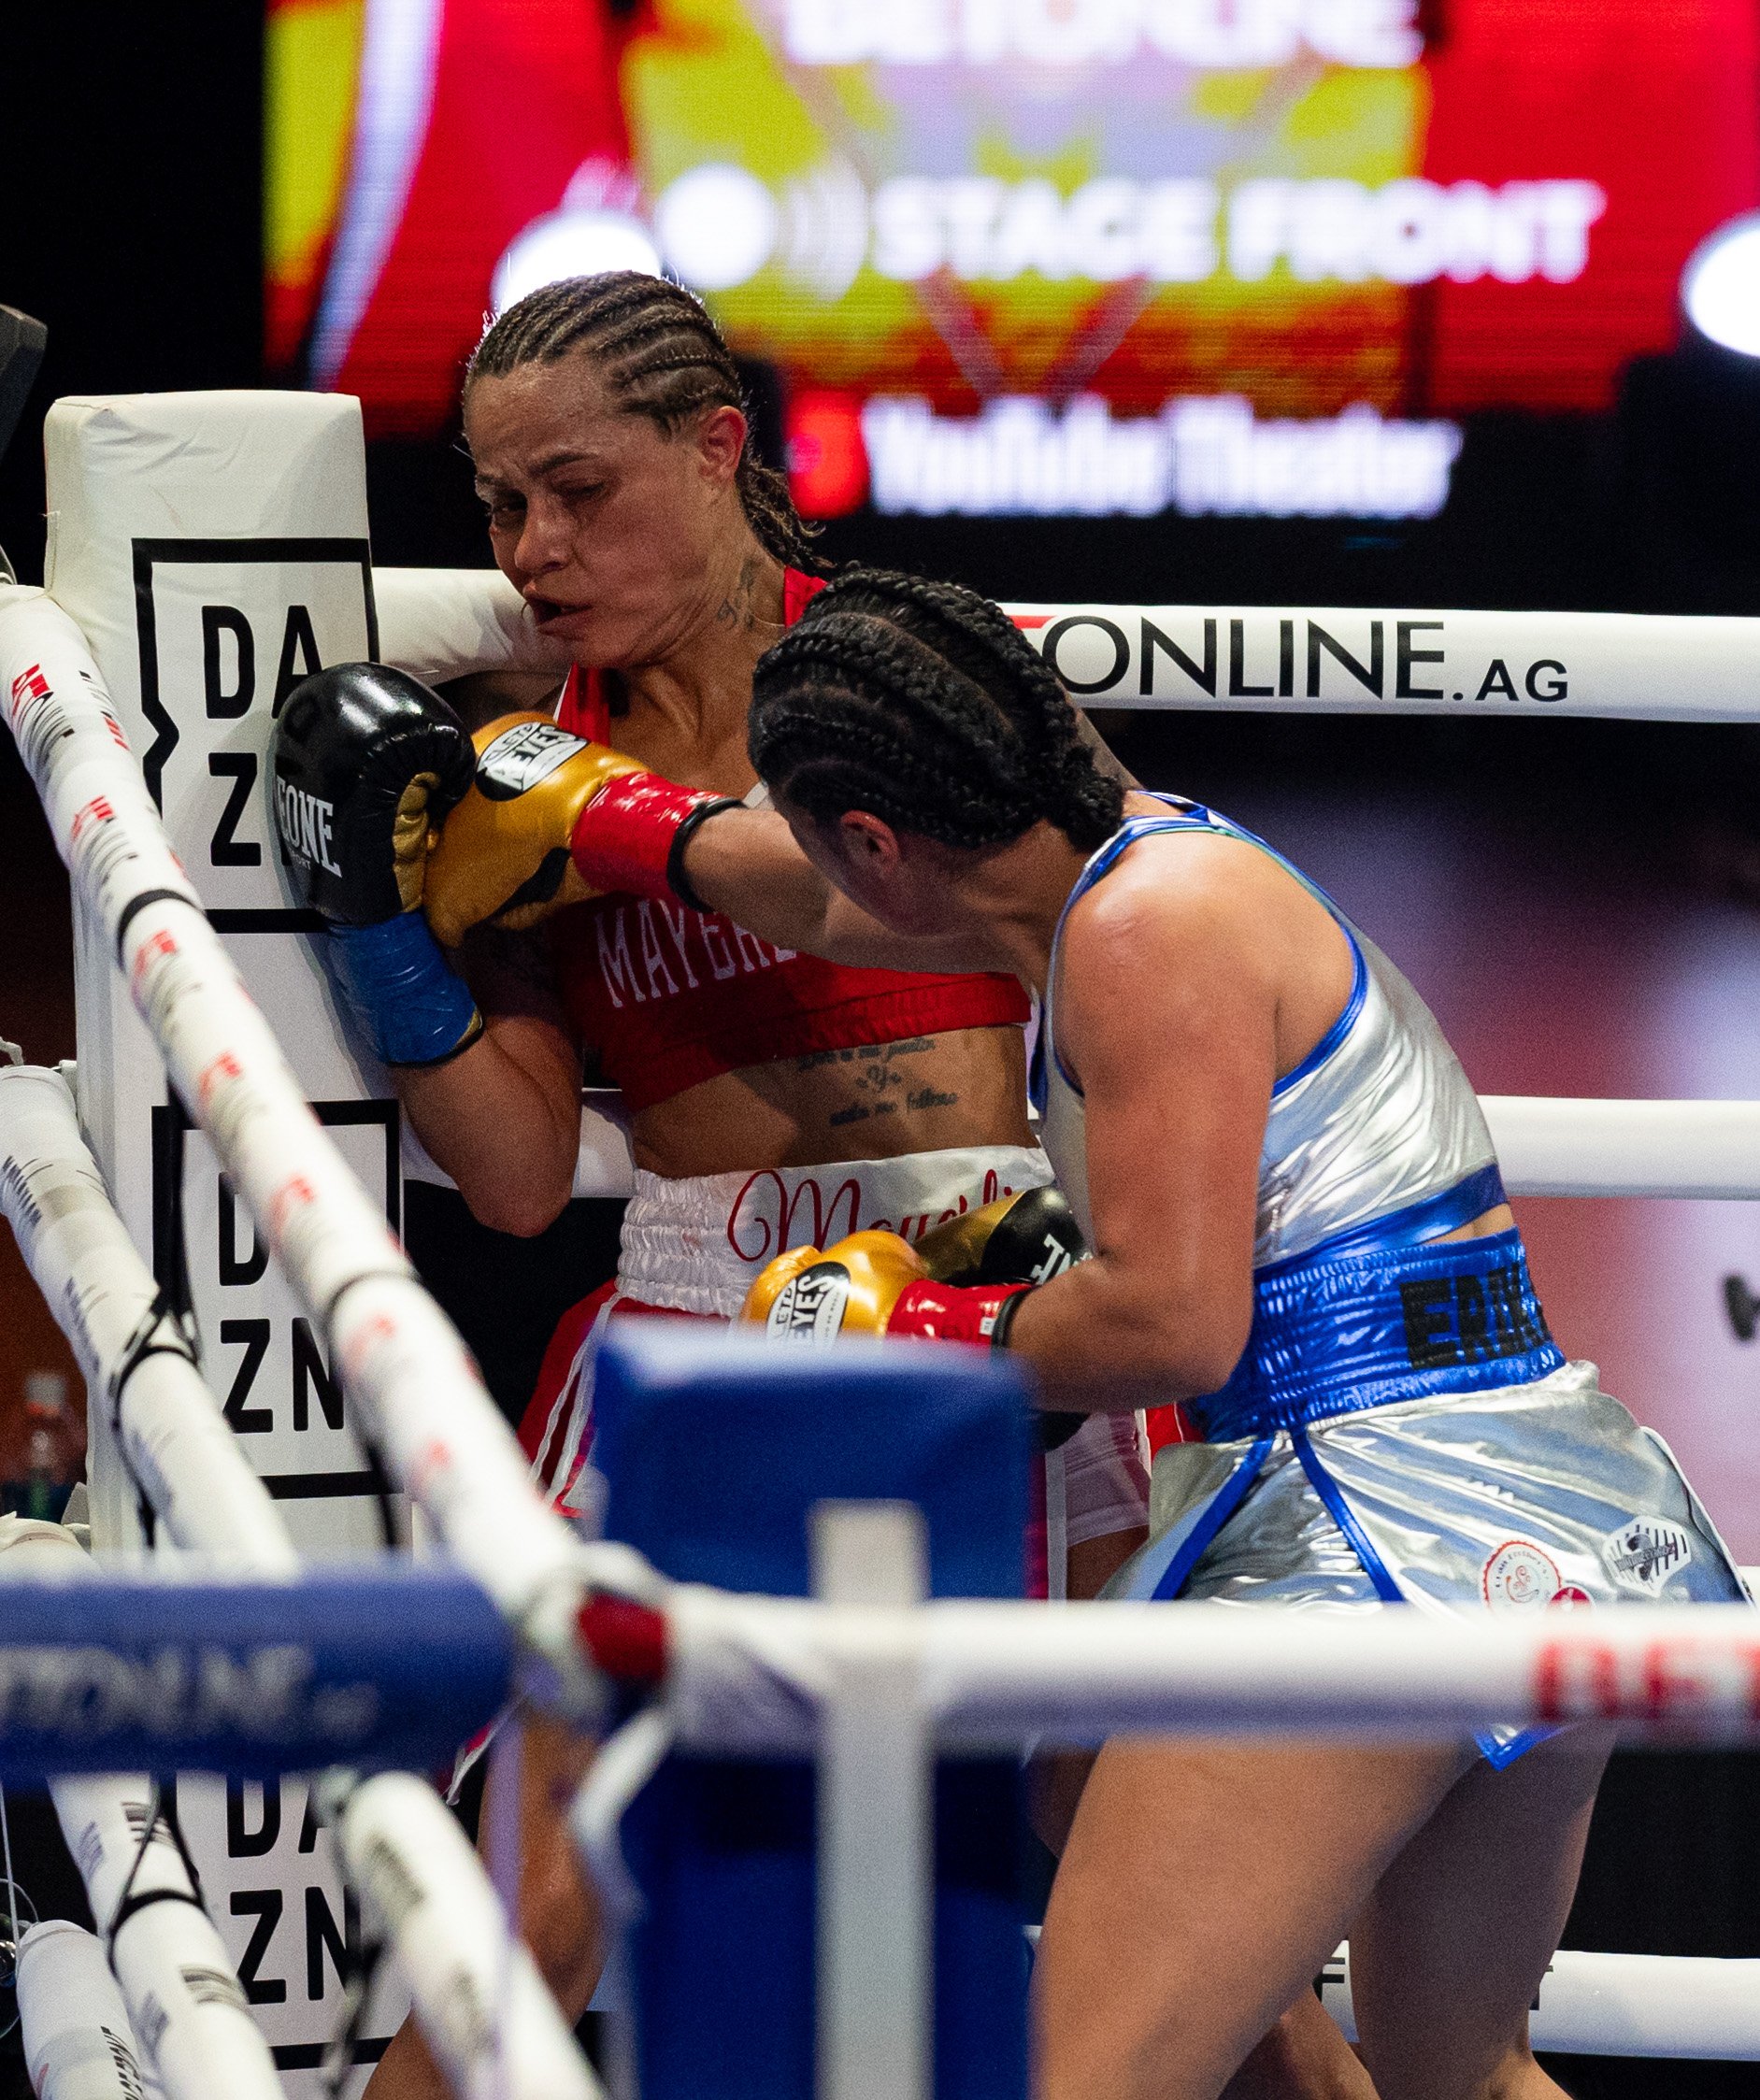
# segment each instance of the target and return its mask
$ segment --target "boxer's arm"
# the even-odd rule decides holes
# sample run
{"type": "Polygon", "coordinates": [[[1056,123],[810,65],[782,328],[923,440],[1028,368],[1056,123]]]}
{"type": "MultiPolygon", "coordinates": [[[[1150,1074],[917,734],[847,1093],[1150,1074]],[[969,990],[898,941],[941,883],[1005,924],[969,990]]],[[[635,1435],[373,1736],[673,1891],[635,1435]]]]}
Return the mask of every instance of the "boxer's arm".
{"type": "Polygon", "coordinates": [[[979,972],[1010,967],[997,956],[976,952],[966,939],[897,935],[859,907],[819,873],[802,850],[784,819],[774,810],[723,809],[695,828],[682,855],[682,870],[695,899],[766,940],[850,966],[919,971],[979,972]]]}
{"type": "Polygon", "coordinates": [[[430,1156],[457,1184],[475,1218],[494,1229],[528,1237],[540,1232],[561,1213],[572,1191],[580,1141],[581,1060],[551,979],[539,939],[486,930],[472,936],[461,956],[465,974],[484,1018],[483,1033],[470,1048],[443,1064],[391,1070],[399,1099],[430,1156]]]}
{"type": "Polygon", "coordinates": [[[1277,979],[1261,916],[1235,892],[1228,869],[1184,868],[1171,894],[1165,864],[1149,875],[1126,865],[1079,906],[1066,933],[1058,994],[1059,1047],[1084,1086],[1094,1257],[1020,1300],[1007,1342],[1039,1372],[1046,1405],[1121,1410],[1207,1393],[1224,1384],[1247,1342],[1252,1309],[1252,1257],[1258,1167],[1276,1067],[1277,979]]]}
{"type": "MultiPolygon", "coordinates": [[[[982,971],[1009,966],[1000,956],[976,953],[967,940],[898,936],[828,883],[806,858],[784,820],[773,810],[728,810],[699,825],[681,855],[683,871],[697,898],[772,943],[851,965],[918,970],[982,971]]],[[[1141,785],[1112,751],[1087,714],[1075,710],[1079,733],[1100,771],[1130,791],[1141,785]]]]}

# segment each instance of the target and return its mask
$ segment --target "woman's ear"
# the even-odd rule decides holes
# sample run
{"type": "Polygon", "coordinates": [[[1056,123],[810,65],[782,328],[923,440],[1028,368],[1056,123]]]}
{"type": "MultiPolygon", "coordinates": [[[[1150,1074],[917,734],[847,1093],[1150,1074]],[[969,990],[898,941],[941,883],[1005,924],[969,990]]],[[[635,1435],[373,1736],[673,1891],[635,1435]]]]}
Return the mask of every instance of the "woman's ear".
{"type": "Polygon", "coordinates": [[[737,407],[723,404],[709,410],[703,417],[696,432],[696,446],[708,479],[723,485],[734,483],[749,434],[747,419],[737,407]]]}
{"type": "Polygon", "coordinates": [[[865,864],[872,871],[889,873],[898,865],[901,850],[896,834],[881,820],[866,811],[850,810],[837,821],[843,850],[852,860],[865,864]]]}

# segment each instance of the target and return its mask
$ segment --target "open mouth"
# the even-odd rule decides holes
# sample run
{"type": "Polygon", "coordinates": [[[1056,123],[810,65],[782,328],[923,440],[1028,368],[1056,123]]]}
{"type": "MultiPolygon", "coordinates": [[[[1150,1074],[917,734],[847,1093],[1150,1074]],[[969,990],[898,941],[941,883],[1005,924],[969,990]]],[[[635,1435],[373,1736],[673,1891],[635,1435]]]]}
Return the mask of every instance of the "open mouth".
{"type": "Polygon", "coordinates": [[[541,628],[561,619],[574,615],[584,608],[540,597],[528,598],[537,624],[541,628]]]}

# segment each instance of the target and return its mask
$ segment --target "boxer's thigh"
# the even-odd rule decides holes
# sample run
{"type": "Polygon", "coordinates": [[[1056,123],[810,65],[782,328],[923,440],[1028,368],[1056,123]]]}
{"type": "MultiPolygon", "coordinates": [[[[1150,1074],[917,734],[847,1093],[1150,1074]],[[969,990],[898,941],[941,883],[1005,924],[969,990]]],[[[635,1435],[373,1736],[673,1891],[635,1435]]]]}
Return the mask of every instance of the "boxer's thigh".
{"type": "Polygon", "coordinates": [[[1129,1740],[1108,1745],[1088,1779],[1052,1891],[1035,1978],[1043,2100],[1212,2100],[1330,1955],[1387,1865],[1460,1774],[1460,1749],[1341,1750],[1321,1746],[1175,1745],[1129,1740]]]}
{"type": "Polygon", "coordinates": [[[1557,2091],[1530,2064],[1526,2016],[1560,1936],[1574,1893],[1595,1793],[1611,1743],[1606,1730],[1581,1726],[1550,1738],[1500,1772],[1480,1760],[1467,1771],[1388,1870],[1351,1930],[1352,1997],[1362,2040],[1381,2100],[1453,2100],[1452,2096],[1557,2091]]]}

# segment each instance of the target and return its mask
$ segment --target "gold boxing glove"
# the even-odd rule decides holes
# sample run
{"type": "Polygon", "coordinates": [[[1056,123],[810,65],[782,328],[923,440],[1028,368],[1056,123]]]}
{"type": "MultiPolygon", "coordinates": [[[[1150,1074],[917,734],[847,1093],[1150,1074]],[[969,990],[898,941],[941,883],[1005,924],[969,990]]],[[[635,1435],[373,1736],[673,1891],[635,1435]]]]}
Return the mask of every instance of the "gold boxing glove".
{"type": "Polygon", "coordinates": [[[538,712],[501,717],[475,735],[476,770],[470,789],[450,814],[427,862],[422,901],[430,926],[442,944],[455,948],[473,926],[488,922],[517,931],[559,909],[613,891],[694,902],[678,873],[683,846],[701,818],[730,805],[727,798],[677,786],[605,746],[579,738],[538,712]]]}
{"type": "Polygon", "coordinates": [[[925,1234],[915,1245],[929,1277],[958,1283],[1023,1282],[1042,1284],[1088,1255],[1083,1235],[1066,1196],[1054,1186],[1045,1185],[1002,1197],[953,1218],[925,1234]]]}
{"type": "Polygon", "coordinates": [[[763,1326],[773,1338],[825,1345],[842,1336],[905,1336],[1001,1347],[1013,1302],[1033,1287],[1024,1283],[954,1287],[932,1278],[921,1254],[896,1233],[872,1230],[853,1234],[824,1250],[810,1247],[793,1250],[768,1264],[748,1293],[740,1319],[763,1326]]]}

